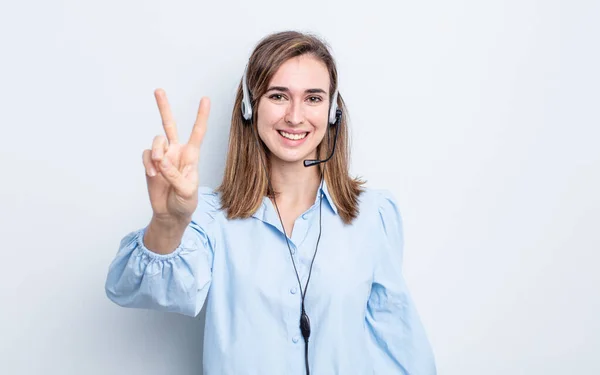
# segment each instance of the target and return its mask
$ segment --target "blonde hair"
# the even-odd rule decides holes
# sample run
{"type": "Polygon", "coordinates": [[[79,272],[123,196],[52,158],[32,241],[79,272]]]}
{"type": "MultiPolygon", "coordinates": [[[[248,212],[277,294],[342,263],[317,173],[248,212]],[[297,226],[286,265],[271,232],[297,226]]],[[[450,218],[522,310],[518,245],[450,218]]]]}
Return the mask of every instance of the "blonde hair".
{"type": "MultiPolygon", "coordinates": [[[[338,84],[335,62],[325,43],[315,36],[294,31],[286,31],[269,35],[259,42],[250,57],[247,68],[247,85],[253,110],[252,127],[245,122],[240,109],[243,95],[241,80],[239,85],[232,113],[227,159],[222,183],[217,189],[221,194],[221,204],[229,219],[250,217],[260,206],[264,197],[269,193],[267,177],[263,168],[262,160],[268,160],[269,150],[261,139],[257,144],[253,128],[256,123],[256,118],[258,99],[266,93],[270,81],[282,64],[294,57],[309,54],[323,62],[327,68],[330,76],[330,86],[329,90],[331,97],[338,84]]],[[[349,225],[358,215],[358,197],[363,190],[362,185],[366,182],[349,176],[349,163],[348,112],[341,95],[338,93],[337,106],[344,112],[339,128],[335,153],[324,169],[324,177],[330,195],[343,222],[349,225]]],[[[317,158],[324,159],[328,150],[326,138],[334,139],[335,126],[328,126],[328,134],[317,148],[317,158]]],[[[323,173],[323,163],[318,166],[323,173]]]]}

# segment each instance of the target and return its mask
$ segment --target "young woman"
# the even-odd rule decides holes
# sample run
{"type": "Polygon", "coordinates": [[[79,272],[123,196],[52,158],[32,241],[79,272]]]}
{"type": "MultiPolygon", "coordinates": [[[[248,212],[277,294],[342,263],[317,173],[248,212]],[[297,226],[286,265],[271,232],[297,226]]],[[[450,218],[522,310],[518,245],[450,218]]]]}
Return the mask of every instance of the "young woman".
{"type": "Polygon", "coordinates": [[[233,111],[224,181],[215,191],[199,186],[198,159],[209,111],[209,100],[203,97],[189,142],[181,144],[164,91],[155,92],[166,136],[156,136],[151,149],[143,151],[143,159],[153,215],[148,225],[125,236],[107,274],[106,291],[109,298],[120,306],[161,310],[196,316],[207,303],[203,362],[204,374],[259,374],[263,375],[304,374],[403,374],[430,375],[436,373],[433,354],[402,275],[403,238],[401,216],[391,194],[363,187],[363,182],[349,176],[348,129],[344,102],[337,90],[338,80],[335,63],[325,44],[316,37],[296,32],[281,32],[264,38],[252,53],[237,94],[233,111]]]}

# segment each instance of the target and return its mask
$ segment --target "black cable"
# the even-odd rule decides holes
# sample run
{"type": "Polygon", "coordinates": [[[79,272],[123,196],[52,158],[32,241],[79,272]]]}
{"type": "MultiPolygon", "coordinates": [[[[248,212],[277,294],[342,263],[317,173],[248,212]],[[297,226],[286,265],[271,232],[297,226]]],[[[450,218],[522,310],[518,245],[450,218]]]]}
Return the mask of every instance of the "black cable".
{"type": "Polygon", "coordinates": [[[310,375],[309,365],[308,358],[308,339],[306,339],[305,344],[305,362],[306,374],[309,375],[310,375]]]}
{"type": "MultiPolygon", "coordinates": [[[[308,344],[311,331],[309,318],[305,310],[305,299],[306,293],[312,272],[312,269],[317,253],[322,231],[322,205],[323,195],[322,191],[326,164],[322,166],[320,180],[321,178],[320,187],[318,192],[319,202],[319,232],[314,253],[312,258],[306,283],[303,289],[295,263],[287,234],[284,225],[275,197],[275,192],[272,187],[268,171],[264,160],[261,155],[261,160],[267,179],[269,189],[272,193],[275,206],[282,228],[293,266],[297,279],[301,294],[301,308],[300,327],[305,343],[305,359],[306,375],[310,375],[308,356],[308,344]]],[[[252,120],[249,125],[252,127],[259,150],[261,145],[259,144],[257,130],[254,128],[252,120]]],[[[329,128],[327,129],[328,147],[330,144],[329,128]]],[[[337,135],[337,128],[336,130],[336,137],[337,135]]],[[[335,139],[334,141],[334,148],[335,146],[335,139]]]]}

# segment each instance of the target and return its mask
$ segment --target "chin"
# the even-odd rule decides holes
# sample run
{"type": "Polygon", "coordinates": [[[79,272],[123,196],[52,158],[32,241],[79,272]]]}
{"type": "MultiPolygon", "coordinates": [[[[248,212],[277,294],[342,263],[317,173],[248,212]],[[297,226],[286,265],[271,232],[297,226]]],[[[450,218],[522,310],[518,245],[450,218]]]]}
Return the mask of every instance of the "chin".
{"type": "Polygon", "coordinates": [[[308,159],[312,159],[314,158],[307,155],[307,156],[290,155],[289,153],[273,152],[271,154],[273,158],[279,161],[290,164],[303,163],[304,160],[308,159]]]}

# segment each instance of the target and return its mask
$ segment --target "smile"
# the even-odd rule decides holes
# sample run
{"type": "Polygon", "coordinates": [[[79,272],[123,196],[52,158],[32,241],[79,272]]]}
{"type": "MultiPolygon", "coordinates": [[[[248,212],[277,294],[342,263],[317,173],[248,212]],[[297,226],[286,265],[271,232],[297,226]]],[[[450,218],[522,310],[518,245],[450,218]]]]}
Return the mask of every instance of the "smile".
{"type": "Polygon", "coordinates": [[[292,140],[300,140],[305,138],[308,134],[308,132],[294,134],[279,130],[279,134],[283,136],[284,138],[292,140]]]}

